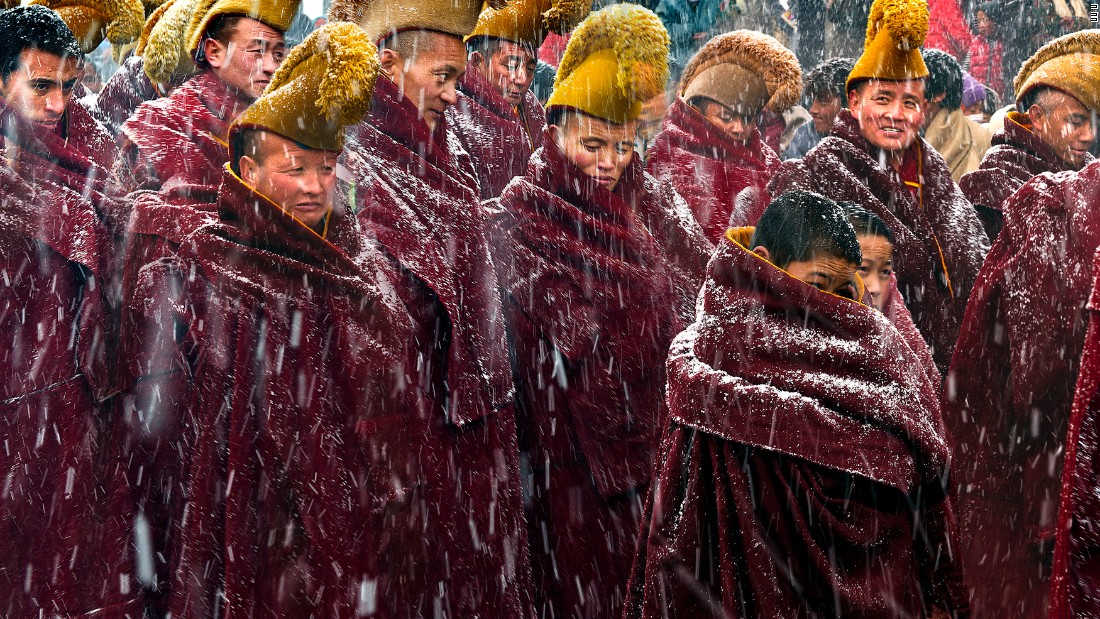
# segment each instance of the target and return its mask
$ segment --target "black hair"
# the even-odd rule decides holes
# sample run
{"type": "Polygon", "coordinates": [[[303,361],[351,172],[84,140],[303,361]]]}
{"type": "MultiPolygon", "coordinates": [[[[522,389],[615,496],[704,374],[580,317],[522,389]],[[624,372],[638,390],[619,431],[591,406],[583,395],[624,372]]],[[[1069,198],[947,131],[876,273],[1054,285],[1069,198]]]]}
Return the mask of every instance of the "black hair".
{"type": "Polygon", "coordinates": [[[896,243],[893,234],[887,225],[880,217],[856,204],[848,202],[838,202],[839,206],[844,209],[845,213],[857,236],[866,235],[883,237],[892,244],[896,243]]]}
{"type": "Polygon", "coordinates": [[[786,268],[790,263],[809,260],[821,256],[835,257],[857,265],[862,262],[861,250],[854,230],[841,206],[832,200],[815,193],[803,191],[792,191],[782,195],[771,202],[758,221],[750,244],[751,248],[762,246],[768,250],[771,263],[780,268],[786,268]]]}
{"type": "Polygon", "coordinates": [[[985,97],[982,103],[982,112],[991,116],[1001,107],[1001,99],[997,92],[990,87],[985,85],[983,85],[985,92],[985,97]]]}
{"type": "Polygon", "coordinates": [[[247,17],[245,14],[218,14],[209,21],[201,37],[198,48],[195,53],[194,61],[200,69],[210,69],[209,61],[205,57],[205,41],[214,40],[224,44],[228,43],[240,21],[247,17]]]}
{"type": "Polygon", "coordinates": [[[846,82],[855,62],[850,58],[831,58],[821,63],[804,75],[803,82],[803,99],[807,108],[816,99],[835,97],[839,98],[842,107],[848,106],[846,82]]]}
{"type": "Polygon", "coordinates": [[[961,107],[963,95],[963,83],[962,70],[957,60],[947,52],[935,49],[923,49],[921,53],[929,72],[929,76],[926,83],[925,94],[926,100],[931,100],[941,94],[945,96],[941,104],[945,109],[954,110],[961,107]]]}
{"type": "MultiPolygon", "coordinates": [[[[490,58],[500,50],[505,40],[497,37],[489,36],[477,36],[469,39],[466,43],[468,55],[477,52],[487,59],[490,58]]],[[[525,43],[516,43],[531,54],[533,60],[537,60],[537,50],[529,44],[525,43]]]]}
{"type": "Polygon", "coordinates": [[[232,131],[229,137],[230,166],[232,171],[239,176],[241,172],[239,162],[242,157],[247,156],[259,163],[263,160],[260,147],[264,132],[260,129],[250,128],[240,128],[232,131]]]}
{"type": "Polygon", "coordinates": [[[71,57],[79,60],[83,58],[82,50],[76,38],[59,15],[51,9],[41,5],[28,5],[0,11],[0,52],[0,78],[5,79],[19,67],[20,56],[24,50],[33,49],[64,58],[71,57]]]}

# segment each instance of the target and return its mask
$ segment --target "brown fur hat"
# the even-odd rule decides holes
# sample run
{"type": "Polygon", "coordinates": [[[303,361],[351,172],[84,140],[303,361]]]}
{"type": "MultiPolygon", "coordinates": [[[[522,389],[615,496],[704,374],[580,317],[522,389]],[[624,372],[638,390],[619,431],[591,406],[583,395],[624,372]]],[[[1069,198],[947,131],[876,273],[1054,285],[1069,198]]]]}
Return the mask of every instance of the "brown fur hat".
{"type": "Polygon", "coordinates": [[[758,75],[767,91],[763,108],[779,114],[797,103],[802,95],[802,71],[794,54],[772,37],[762,33],[746,30],[738,30],[716,36],[703,46],[686,65],[679,84],[679,94],[683,96],[690,91],[722,103],[724,99],[741,96],[731,90],[751,88],[749,84],[723,84],[714,86],[731,93],[713,93],[713,97],[704,92],[695,92],[698,88],[692,88],[692,83],[709,70],[724,65],[735,65],[741,69],[740,73],[758,75]]]}

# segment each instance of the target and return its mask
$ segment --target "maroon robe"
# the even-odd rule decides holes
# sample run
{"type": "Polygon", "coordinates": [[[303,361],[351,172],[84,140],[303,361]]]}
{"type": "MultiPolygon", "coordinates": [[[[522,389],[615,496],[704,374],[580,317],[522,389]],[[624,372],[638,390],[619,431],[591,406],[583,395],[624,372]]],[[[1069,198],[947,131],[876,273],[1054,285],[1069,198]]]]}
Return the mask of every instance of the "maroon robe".
{"type": "Polygon", "coordinates": [[[244,106],[222,81],[209,71],[205,71],[188,80],[168,96],[141,104],[136,111],[122,126],[121,131],[127,141],[115,169],[123,193],[144,189],[159,191],[166,185],[173,184],[189,187],[191,198],[194,202],[211,203],[216,201],[223,167],[229,160],[227,137],[229,125],[237,108],[244,106]]]}
{"type": "Polygon", "coordinates": [[[547,119],[542,106],[533,93],[528,90],[520,107],[515,109],[473,65],[468,65],[465,73],[459,82],[457,104],[448,108],[447,115],[449,126],[472,159],[480,188],[480,197],[484,200],[498,197],[511,179],[526,173],[528,160],[533,152],[541,146],[547,119]]]}
{"type": "Polygon", "coordinates": [[[966,600],[953,550],[957,538],[946,480],[951,448],[941,421],[935,387],[922,373],[910,370],[920,362],[890,323],[873,308],[819,291],[777,269],[739,244],[724,241],[716,250],[700,300],[700,317],[673,342],[668,361],[670,421],[663,435],[631,582],[626,617],[922,617],[935,607],[965,616],[966,600]]]}
{"type": "MultiPolygon", "coordinates": [[[[1074,617],[1094,617],[1100,614],[1100,565],[1096,562],[1100,554],[1100,523],[1095,522],[1100,512],[1100,476],[1096,475],[1100,467],[1100,418],[1100,312],[1100,284],[1094,276],[1093,289],[1087,306],[1089,320],[1066,440],[1066,463],[1062,478],[1062,488],[1069,490],[1061,492],[1051,583],[1051,619],[1070,619],[1074,617]]],[[[1093,273],[1100,273],[1095,261],[1100,260],[1099,253],[1094,259],[1093,273]]]]}
{"type": "Polygon", "coordinates": [[[929,344],[938,367],[944,372],[949,365],[968,297],[989,246],[985,233],[973,208],[955,185],[943,160],[923,139],[919,139],[905,156],[922,178],[918,199],[893,169],[880,165],[874,148],[860,135],[857,121],[848,110],[842,110],[829,137],[824,139],[802,159],[784,161],[768,186],[773,197],[795,189],[814,191],[835,200],[853,202],[881,217],[895,237],[894,265],[899,288],[917,326],[929,344]]]}
{"type": "Polygon", "coordinates": [[[1100,181],[1100,164],[1094,163],[1079,173],[1044,174],[1025,185],[1004,204],[1005,224],[974,286],[944,394],[944,415],[956,440],[955,469],[960,491],[959,504],[964,556],[975,612],[990,616],[1045,617],[1054,521],[1058,509],[1064,442],[1087,323],[1085,305],[1093,276],[1092,256],[1100,244],[1100,202],[1094,189],[1100,181]]]}
{"type": "Polygon", "coordinates": [[[417,404],[406,412],[415,457],[396,459],[391,467],[415,471],[419,482],[403,508],[389,512],[386,527],[389,543],[381,561],[390,571],[378,585],[379,598],[403,617],[443,612],[455,616],[529,616],[532,608],[530,572],[521,493],[512,382],[504,336],[504,324],[494,267],[485,233],[488,219],[479,202],[472,168],[455,141],[450,141],[444,118],[431,133],[414,106],[389,79],[380,78],[375,87],[370,113],[365,121],[349,129],[346,163],[353,176],[358,217],[366,232],[376,237],[400,274],[398,293],[413,313],[414,327],[410,348],[420,363],[411,387],[418,393],[417,404]]]}
{"type": "Polygon", "coordinates": [[[155,87],[144,71],[144,62],[141,56],[129,56],[108,80],[97,95],[93,95],[94,105],[88,107],[93,116],[112,132],[117,133],[125,122],[134,114],[140,104],[156,99],[160,96],[155,87]]]}
{"type": "MultiPolygon", "coordinates": [[[[620,616],[641,516],[641,501],[648,486],[657,439],[666,416],[663,360],[672,339],[692,317],[701,271],[690,277],[673,264],[680,259],[651,234],[654,213],[664,212],[670,221],[677,215],[635,158],[611,193],[568,161],[550,138],[531,160],[527,174],[509,185],[501,199],[494,235],[517,382],[520,441],[533,483],[527,523],[539,616],[620,616]]],[[[684,217],[682,238],[694,233],[703,263],[707,245],[693,221],[684,217]]]]}
{"type": "MultiPolygon", "coordinates": [[[[647,152],[646,170],[659,179],[669,182],[688,203],[710,242],[718,243],[729,227],[756,224],[743,214],[734,215],[742,192],[762,194],[780,161],[774,151],[763,142],[759,131],[754,131],[746,143],[731,140],[698,112],[681,99],[677,99],[669,109],[664,121],[662,130],[654,139],[647,152]]],[[[753,201],[752,196],[746,195],[740,199],[753,201]]]]}
{"type": "Polygon", "coordinates": [[[401,387],[408,382],[411,320],[392,288],[395,275],[377,252],[367,247],[349,210],[339,208],[331,213],[324,239],[226,171],[217,202],[222,222],[202,227],[186,238],[176,255],[147,265],[138,276],[132,302],[126,309],[126,374],[132,378],[132,441],[149,444],[166,439],[180,456],[176,485],[187,499],[168,532],[158,530],[152,560],[166,560],[172,568],[168,594],[173,617],[358,617],[363,609],[377,609],[373,588],[386,566],[378,564],[383,514],[407,487],[386,460],[400,456],[410,392],[401,387]]]}
{"type": "MultiPolygon", "coordinates": [[[[1009,112],[1005,119],[1004,128],[993,136],[992,145],[983,158],[979,169],[964,175],[959,182],[959,186],[969,201],[974,204],[990,239],[994,241],[1004,225],[1002,206],[1007,199],[1032,178],[1042,173],[1075,170],[1059,158],[1031,129],[1030,121],[1027,116],[1016,112],[1009,112]]],[[[1092,160],[1091,155],[1087,155],[1087,162],[1092,160]]]]}
{"type": "Polygon", "coordinates": [[[46,129],[24,121],[0,100],[0,152],[15,159],[0,163],[0,274],[0,328],[9,336],[0,365],[0,443],[3,447],[0,463],[0,527],[5,543],[0,558],[0,613],[7,617],[75,616],[99,610],[107,617],[128,612],[140,615],[140,603],[126,570],[131,522],[121,522],[103,498],[117,477],[115,464],[105,459],[110,439],[101,403],[110,393],[108,359],[111,334],[105,276],[111,269],[110,217],[115,207],[106,195],[107,170],[96,162],[110,159],[111,140],[79,104],[69,103],[60,130],[46,129]]]}

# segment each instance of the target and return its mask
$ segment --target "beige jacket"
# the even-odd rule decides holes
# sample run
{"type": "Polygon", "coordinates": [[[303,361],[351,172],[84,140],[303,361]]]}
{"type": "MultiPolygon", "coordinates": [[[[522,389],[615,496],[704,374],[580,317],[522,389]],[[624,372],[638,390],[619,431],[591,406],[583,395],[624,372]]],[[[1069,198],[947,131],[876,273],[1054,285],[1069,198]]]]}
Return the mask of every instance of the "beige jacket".
{"type": "Polygon", "coordinates": [[[940,109],[925,131],[924,138],[941,154],[947,165],[956,184],[964,174],[978,169],[985,152],[990,148],[992,135],[988,130],[966,117],[962,108],[954,110],[940,109]]]}

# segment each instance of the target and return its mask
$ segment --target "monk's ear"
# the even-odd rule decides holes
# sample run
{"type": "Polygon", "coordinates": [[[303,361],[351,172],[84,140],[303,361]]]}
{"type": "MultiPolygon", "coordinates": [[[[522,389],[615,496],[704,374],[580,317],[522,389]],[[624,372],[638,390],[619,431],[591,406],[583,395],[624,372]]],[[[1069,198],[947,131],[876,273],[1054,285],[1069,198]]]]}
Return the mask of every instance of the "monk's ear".
{"type": "Polygon", "coordinates": [[[204,37],[201,44],[203,47],[202,59],[203,57],[211,67],[218,69],[224,65],[227,46],[218,40],[211,37],[204,37]]]}
{"type": "Polygon", "coordinates": [[[1032,124],[1035,125],[1041,124],[1045,120],[1046,112],[1042,107],[1037,104],[1033,104],[1027,109],[1027,114],[1032,124]]]}
{"type": "Polygon", "coordinates": [[[255,187],[258,180],[259,172],[259,167],[258,162],[251,157],[247,156],[242,156],[239,161],[238,165],[240,170],[242,180],[251,187],[255,187]]]}
{"type": "Polygon", "coordinates": [[[752,251],[759,256],[765,260],[771,263],[771,258],[769,250],[763,246],[756,246],[752,251]]]}
{"type": "Polygon", "coordinates": [[[401,61],[400,54],[389,48],[381,50],[379,54],[379,63],[381,72],[393,81],[395,74],[394,70],[401,61]]]}
{"type": "Polygon", "coordinates": [[[482,67],[486,59],[484,55],[479,51],[472,51],[469,57],[470,64],[477,67],[482,67]]]}

